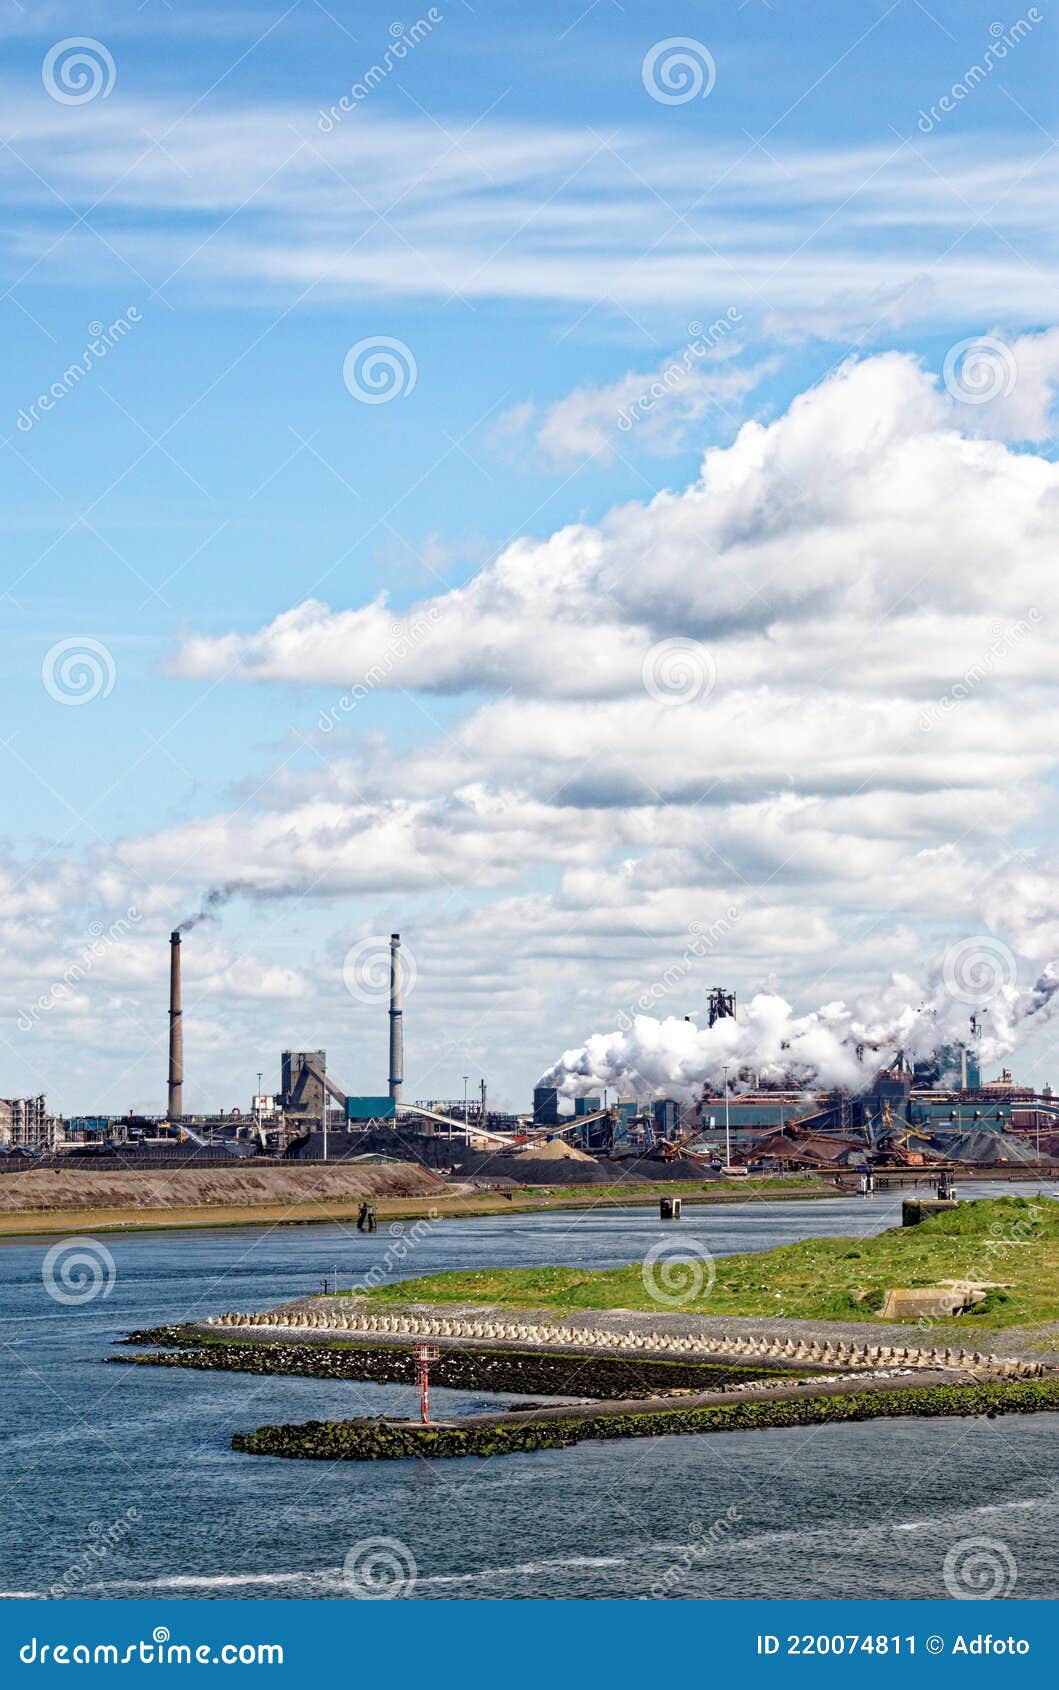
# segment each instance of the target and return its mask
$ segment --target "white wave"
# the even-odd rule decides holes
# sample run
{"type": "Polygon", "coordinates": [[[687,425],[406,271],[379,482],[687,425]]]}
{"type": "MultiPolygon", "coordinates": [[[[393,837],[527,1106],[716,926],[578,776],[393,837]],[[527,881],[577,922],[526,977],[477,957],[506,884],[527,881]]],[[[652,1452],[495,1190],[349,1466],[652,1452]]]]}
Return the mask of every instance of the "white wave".
{"type": "Polygon", "coordinates": [[[627,1565],[626,1557],[572,1557],[559,1558],[504,1567],[488,1568],[462,1574],[436,1575],[418,1578],[418,1585],[436,1585],[479,1582],[513,1576],[532,1576],[554,1571],[575,1568],[600,1568],[627,1565]]]}
{"type": "Polygon", "coordinates": [[[169,1575],[149,1580],[125,1580],[102,1583],[87,1587],[96,1590],[121,1589],[134,1589],[151,1590],[281,1585],[325,1579],[330,1575],[317,1569],[276,1573],[266,1572],[238,1574],[200,1574],[169,1575]]]}

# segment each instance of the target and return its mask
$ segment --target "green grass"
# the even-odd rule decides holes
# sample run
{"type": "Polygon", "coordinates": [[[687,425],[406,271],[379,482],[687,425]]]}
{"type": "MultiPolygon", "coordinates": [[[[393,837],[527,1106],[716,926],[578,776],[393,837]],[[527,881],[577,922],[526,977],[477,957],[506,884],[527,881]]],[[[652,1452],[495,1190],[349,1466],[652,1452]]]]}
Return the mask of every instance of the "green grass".
{"type": "MultiPolygon", "coordinates": [[[[460,1303],[574,1311],[581,1309],[679,1310],[714,1315],[877,1321],[886,1289],[928,1287],[949,1279],[1002,1282],[978,1309],[952,1322],[969,1331],[1059,1320],[1059,1204],[1048,1198],[1005,1197],[964,1203],[910,1228],[895,1228],[873,1238],[812,1239],[760,1253],[717,1257],[715,1284],[679,1305],[652,1296],[640,1262],[612,1270],[592,1271],[574,1268],[502,1269],[439,1274],[379,1287],[369,1294],[377,1304],[460,1303]]],[[[689,1251],[702,1237],[701,1224],[688,1234],[689,1251]]],[[[680,1222],[669,1233],[675,1245],[680,1239],[680,1222]]]]}

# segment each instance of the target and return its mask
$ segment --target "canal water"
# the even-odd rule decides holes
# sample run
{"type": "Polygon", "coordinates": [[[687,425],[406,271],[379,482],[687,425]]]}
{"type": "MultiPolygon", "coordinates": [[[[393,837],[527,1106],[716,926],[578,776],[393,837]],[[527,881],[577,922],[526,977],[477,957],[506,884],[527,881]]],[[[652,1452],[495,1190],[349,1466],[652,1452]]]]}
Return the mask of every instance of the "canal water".
{"type": "MultiPolygon", "coordinates": [[[[936,1597],[946,1595],[945,1563],[970,1561],[1017,1599],[1055,1594],[1059,1416],[913,1421],[608,1443],[475,1462],[305,1463],[236,1455],[228,1447],[233,1432],[266,1422],[414,1412],[409,1388],[102,1365],[116,1340],[132,1327],[268,1305],[319,1288],[325,1274],[348,1284],[375,1263],[392,1279],[450,1268],[563,1264],[605,1268],[638,1259],[664,1232],[653,1210],[635,1209],[456,1220],[363,1236],[337,1226],[106,1238],[114,1269],[92,1301],[65,1305],[44,1286],[48,1240],[0,1245],[0,1322],[6,1411],[0,1441],[0,1596],[349,1598],[357,1567],[373,1561],[396,1568],[408,1592],[429,1599],[505,1598],[936,1597]]],[[[900,1195],[691,1209],[680,1233],[718,1253],[770,1247],[809,1235],[869,1234],[899,1221],[900,1195]]],[[[502,1404],[511,1399],[434,1391],[431,1398],[440,1417],[502,1404]]]]}

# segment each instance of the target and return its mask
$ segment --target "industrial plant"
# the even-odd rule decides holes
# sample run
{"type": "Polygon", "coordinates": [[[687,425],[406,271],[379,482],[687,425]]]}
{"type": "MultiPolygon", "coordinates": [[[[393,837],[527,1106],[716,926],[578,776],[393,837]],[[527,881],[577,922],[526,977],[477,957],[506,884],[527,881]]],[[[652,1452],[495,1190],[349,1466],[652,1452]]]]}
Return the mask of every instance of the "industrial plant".
{"type": "MultiPolygon", "coordinates": [[[[876,1168],[1038,1167],[1059,1162],[1059,1109],[1050,1090],[1019,1085],[1006,1068],[993,1079],[982,1078],[976,1017],[970,1016],[965,1043],[945,1045],[923,1061],[892,1052],[865,1092],[815,1091],[763,1078],[746,1066],[726,1065],[723,1087],[704,1085],[697,1096],[623,1095],[606,1088],[570,1098],[556,1084],[538,1083],[525,1113],[491,1109],[484,1077],[461,1097],[405,1101],[401,939],[397,932],[389,937],[388,1084],[385,1092],[344,1091],[330,1070],[325,1049],[282,1050],[276,1088],[268,1092],[259,1081],[248,1107],[210,1115],[186,1115],[180,929],[169,937],[167,1114],[52,1116],[43,1096],[0,1100],[0,1152],[4,1167],[46,1158],[73,1166],[118,1156],[126,1166],[216,1163],[238,1158],[320,1161],[383,1159],[531,1184],[555,1178],[586,1183],[635,1170],[637,1178],[737,1177],[752,1172],[866,1173],[876,1168]]],[[[709,1027],[738,1014],[734,992],[715,986],[708,992],[704,1014],[709,1027]]]]}

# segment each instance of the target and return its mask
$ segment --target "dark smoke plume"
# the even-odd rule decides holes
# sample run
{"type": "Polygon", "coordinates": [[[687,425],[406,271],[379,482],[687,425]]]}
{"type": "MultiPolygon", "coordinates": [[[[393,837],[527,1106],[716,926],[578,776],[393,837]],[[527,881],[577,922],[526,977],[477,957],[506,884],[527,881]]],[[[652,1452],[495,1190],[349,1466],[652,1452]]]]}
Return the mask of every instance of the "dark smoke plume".
{"type": "Polygon", "coordinates": [[[181,933],[189,932],[202,923],[216,920],[220,909],[240,890],[240,882],[231,882],[221,886],[212,888],[204,894],[201,907],[198,913],[187,918],[179,924],[176,930],[181,933]]]}

